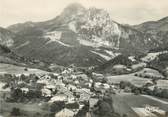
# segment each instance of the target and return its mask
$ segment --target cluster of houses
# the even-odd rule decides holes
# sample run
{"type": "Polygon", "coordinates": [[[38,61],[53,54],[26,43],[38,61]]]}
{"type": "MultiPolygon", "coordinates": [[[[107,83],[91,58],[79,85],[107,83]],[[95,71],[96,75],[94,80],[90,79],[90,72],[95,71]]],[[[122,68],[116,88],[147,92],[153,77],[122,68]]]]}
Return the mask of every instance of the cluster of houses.
{"type": "Polygon", "coordinates": [[[94,78],[89,78],[85,73],[78,71],[77,71],[72,68],[65,68],[61,73],[57,74],[44,74],[34,75],[24,76],[26,75],[15,76],[15,79],[8,81],[8,88],[6,88],[9,94],[11,93],[10,89],[13,88],[20,88],[22,92],[27,93],[31,90],[39,90],[41,93],[42,97],[49,99],[46,103],[51,104],[55,102],[65,102],[65,104],[72,104],[76,103],[78,104],[77,108],[73,109],[67,108],[62,109],[61,111],[55,114],[55,117],[62,117],[64,114],[68,113],[67,117],[70,117],[75,114],[87,103],[92,107],[97,103],[99,99],[103,94],[104,93],[111,88],[112,88],[108,83],[102,82],[103,80],[103,75],[99,74],[93,73],[94,78]]]}

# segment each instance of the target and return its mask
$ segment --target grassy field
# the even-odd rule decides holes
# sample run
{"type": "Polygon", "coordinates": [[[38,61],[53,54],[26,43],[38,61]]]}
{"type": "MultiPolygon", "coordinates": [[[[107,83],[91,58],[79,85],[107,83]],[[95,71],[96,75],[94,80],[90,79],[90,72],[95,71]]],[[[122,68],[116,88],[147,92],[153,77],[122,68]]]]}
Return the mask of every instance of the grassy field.
{"type": "Polygon", "coordinates": [[[168,80],[158,80],[157,82],[157,86],[160,88],[164,89],[168,89],[168,80]]]}
{"type": "Polygon", "coordinates": [[[0,74],[4,74],[8,73],[9,74],[13,74],[18,75],[23,74],[27,75],[32,74],[44,74],[48,73],[48,72],[38,69],[28,68],[28,71],[23,70],[26,68],[24,67],[22,67],[14,65],[8,64],[0,63],[0,74]]]}
{"type": "Polygon", "coordinates": [[[123,114],[127,114],[128,116],[129,117],[138,117],[138,116],[131,108],[130,106],[129,108],[129,106],[124,98],[124,97],[121,96],[117,94],[118,95],[112,95],[113,102],[113,106],[115,110],[115,112],[119,113],[122,117],[123,114]]]}
{"type": "Polygon", "coordinates": [[[4,115],[2,116],[7,117],[9,116],[10,117],[10,112],[11,112],[13,108],[19,108],[21,113],[24,114],[25,117],[35,117],[35,115],[38,116],[35,114],[40,113],[41,117],[42,116],[46,115],[50,113],[49,111],[43,109],[44,107],[44,105],[40,105],[37,103],[31,103],[27,104],[21,103],[13,103],[5,102],[5,101],[1,99],[0,102],[0,106],[1,104],[0,109],[0,115],[4,115]]]}
{"type": "Polygon", "coordinates": [[[158,78],[163,79],[164,77],[159,71],[149,68],[145,68],[133,74],[137,74],[142,76],[141,77],[155,78],[158,78]]]}
{"type": "Polygon", "coordinates": [[[151,81],[150,79],[141,78],[136,76],[133,75],[135,74],[126,74],[124,75],[109,76],[105,77],[107,78],[109,83],[120,83],[121,81],[125,81],[130,82],[136,86],[140,87],[141,86],[142,86],[148,82],[152,82],[151,81]]]}

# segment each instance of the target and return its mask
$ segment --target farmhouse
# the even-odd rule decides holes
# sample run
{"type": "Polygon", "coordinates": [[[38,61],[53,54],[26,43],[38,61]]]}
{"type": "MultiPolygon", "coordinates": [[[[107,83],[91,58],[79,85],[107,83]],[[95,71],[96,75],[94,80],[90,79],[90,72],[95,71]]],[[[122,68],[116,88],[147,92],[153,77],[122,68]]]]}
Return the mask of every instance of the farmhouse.
{"type": "Polygon", "coordinates": [[[66,108],[64,109],[59,112],[55,114],[55,117],[74,117],[74,115],[75,113],[69,109],[66,108]]]}
{"type": "Polygon", "coordinates": [[[67,101],[68,99],[67,95],[63,94],[59,94],[54,96],[50,99],[49,103],[50,102],[63,101],[67,101]]]}

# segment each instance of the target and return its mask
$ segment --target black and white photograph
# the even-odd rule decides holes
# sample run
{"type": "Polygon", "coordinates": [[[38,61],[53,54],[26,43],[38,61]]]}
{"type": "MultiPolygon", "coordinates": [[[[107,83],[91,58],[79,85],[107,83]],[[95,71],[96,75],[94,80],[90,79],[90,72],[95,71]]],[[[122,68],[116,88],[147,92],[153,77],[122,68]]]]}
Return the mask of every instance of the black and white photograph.
{"type": "Polygon", "coordinates": [[[168,0],[0,0],[0,117],[168,117],[168,0]]]}

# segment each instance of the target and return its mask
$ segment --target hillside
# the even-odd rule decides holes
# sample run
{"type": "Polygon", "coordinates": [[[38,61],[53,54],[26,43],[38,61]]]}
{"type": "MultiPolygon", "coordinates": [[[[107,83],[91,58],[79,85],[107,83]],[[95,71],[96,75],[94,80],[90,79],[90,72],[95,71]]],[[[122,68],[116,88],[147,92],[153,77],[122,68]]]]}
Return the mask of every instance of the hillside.
{"type": "Polygon", "coordinates": [[[137,30],[141,30],[140,31],[154,34],[158,32],[167,32],[168,30],[168,17],[165,17],[157,21],[150,21],[142,23],[143,24],[135,25],[134,28],[136,28],[137,30]]]}
{"type": "Polygon", "coordinates": [[[45,62],[43,62],[33,58],[34,57],[26,57],[20,54],[18,54],[11,48],[13,47],[15,42],[14,39],[16,35],[10,31],[3,28],[0,28],[0,63],[12,64],[15,65],[27,67],[38,68],[46,70],[48,70],[48,68],[49,64],[45,62]]]}
{"type": "Polygon", "coordinates": [[[147,34],[152,36],[155,41],[158,41],[160,46],[157,46],[159,47],[155,49],[155,51],[163,49],[161,50],[164,50],[168,48],[167,44],[168,46],[168,39],[167,41],[168,35],[168,17],[165,17],[157,21],[153,21],[145,22],[141,24],[133,26],[133,28],[134,28],[142,32],[148,33],[147,34]]]}

